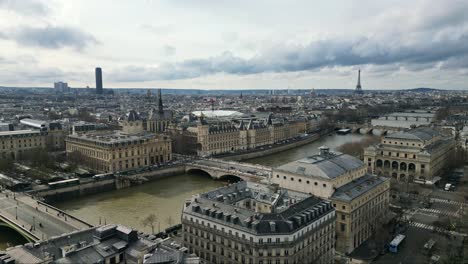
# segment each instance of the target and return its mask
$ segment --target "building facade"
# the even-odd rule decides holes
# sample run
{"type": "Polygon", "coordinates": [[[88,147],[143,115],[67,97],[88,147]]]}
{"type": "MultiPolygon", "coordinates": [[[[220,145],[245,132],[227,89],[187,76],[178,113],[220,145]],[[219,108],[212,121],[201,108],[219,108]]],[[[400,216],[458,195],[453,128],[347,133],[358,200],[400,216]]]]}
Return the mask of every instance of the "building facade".
{"type": "Polygon", "coordinates": [[[293,139],[311,131],[315,126],[310,124],[317,124],[314,120],[303,118],[291,118],[291,120],[281,119],[274,119],[270,114],[267,119],[263,120],[236,120],[221,120],[215,119],[207,120],[202,115],[197,122],[186,127],[175,127],[171,128],[171,134],[175,134],[175,138],[179,138],[173,144],[183,144],[184,148],[175,146],[174,148],[184,152],[180,154],[195,154],[201,156],[209,156],[255,149],[293,139]],[[185,142],[197,142],[186,146],[185,142]]]}
{"type": "Polygon", "coordinates": [[[31,150],[39,148],[43,149],[47,148],[48,136],[47,131],[31,130],[19,130],[17,131],[4,131],[0,132],[0,158],[6,158],[17,159],[21,158],[23,154],[31,150]]]}
{"type": "Polygon", "coordinates": [[[102,69],[98,67],[98,68],[95,69],[96,88],[96,94],[103,94],[103,86],[102,73],[102,69]]]}
{"type": "Polygon", "coordinates": [[[336,249],[342,252],[350,253],[375,233],[378,226],[382,226],[380,221],[386,220],[388,211],[390,182],[386,178],[368,174],[366,164],[354,157],[345,154],[332,152],[326,147],[321,147],[319,154],[285,164],[274,169],[272,174],[271,181],[286,189],[309,193],[330,200],[336,211],[336,232],[337,236],[336,249]]]}
{"type": "Polygon", "coordinates": [[[144,131],[142,121],[135,111],[131,111],[125,120],[121,120],[122,127],[122,131],[107,131],[87,133],[76,133],[68,136],[66,140],[66,149],[68,157],[72,159],[77,159],[91,169],[98,172],[113,172],[122,171],[140,168],[140,167],[166,163],[172,159],[172,150],[171,141],[168,136],[151,133],[144,131]]]}
{"type": "Polygon", "coordinates": [[[61,93],[66,93],[70,92],[70,86],[69,88],[68,83],[64,82],[55,82],[54,84],[54,88],[56,92],[61,93]]]}
{"type": "Polygon", "coordinates": [[[172,122],[173,116],[173,112],[170,110],[165,110],[163,106],[162,96],[161,91],[161,89],[158,89],[158,109],[152,108],[149,114],[148,120],[147,121],[146,130],[149,131],[157,133],[161,133],[166,131],[169,127],[170,123],[172,122]]]}
{"type": "Polygon", "coordinates": [[[302,193],[280,189],[272,185],[265,185],[248,182],[242,182],[201,194],[187,202],[182,214],[183,236],[183,244],[189,249],[189,253],[194,253],[207,263],[226,264],[230,263],[265,264],[273,263],[284,264],[315,263],[320,264],[333,263],[335,234],[335,211],[330,203],[319,198],[302,193]]]}
{"type": "Polygon", "coordinates": [[[455,140],[450,136],[443,135],[436,130],[429,128],[418,128],[407,131],[399,132],[387,135],[382,138],[380,144],[368,147],[363,154],[368,167],[369,171],[376,174],[394,178],[401,181],[411,181],[415,180],[432,181],[442,170],[451,156],[456,144],[455,140]]]}

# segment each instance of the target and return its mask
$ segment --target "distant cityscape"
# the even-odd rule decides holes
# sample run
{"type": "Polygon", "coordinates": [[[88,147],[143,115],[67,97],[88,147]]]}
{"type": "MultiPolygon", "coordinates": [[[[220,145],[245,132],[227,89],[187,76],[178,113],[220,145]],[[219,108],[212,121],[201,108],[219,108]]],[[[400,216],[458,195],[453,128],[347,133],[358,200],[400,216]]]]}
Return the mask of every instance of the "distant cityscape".
{"type": "Polygon", "coordinates": [[[86,1],[0,0],[0,206],[0,264],[379,264],[468,264],[468,1],[293,1],[86,1]]]}
{"type": "MultiPolygon", "coordinates": [[[[340,92],[321,93],[317,90],[228,91],[202,91],[184,94],[185,90],[149,89],[129,93],[105,88],[103,70],[96,68],[96,89],[76,90],[61,81],[54,83],[54,89],[1,89],[0,182],[3,188],[0,211],[1,221],[17,232],[6,244],[23,239],[37,243],[7,248],[1,260],[5,263],[49,262],[176,263],[341,263],[351,259],[386,263],[412,253],[412,245],[441,248],[436,253],[416,255],[421,260],[457,257],[467,228],[464,166],[467,146],[468,96],[465,92],[424,89],[379,92],[365,90],[359,70],[356,88],[340,92]],[[182,177],[209,176],[202,181],[227,184],[208,191],[198,188],[178,202],[181,209],[176,213],[162,206],[155,212],[138,212],[140,230],[122,225],[118,217],[70,213],[66,207],[53,207],[61,201],[81,199],[108,192],[120,193],[138,186],[156,184],[168,178],[176,179],[182,177]],[[272,165],[267,160],[320,142],[324,144],[314,151],[272,165]],[[325,143],[329,140],[350,139],[330,149],[325,143]],[[441,251],[448,236],[453,237],[450,248],[441,251]],[[98,216],[99,223],[89,222],[98,216]]],[[[177,192],[177,185],[171,185],[171,192],[177,192]]]]}

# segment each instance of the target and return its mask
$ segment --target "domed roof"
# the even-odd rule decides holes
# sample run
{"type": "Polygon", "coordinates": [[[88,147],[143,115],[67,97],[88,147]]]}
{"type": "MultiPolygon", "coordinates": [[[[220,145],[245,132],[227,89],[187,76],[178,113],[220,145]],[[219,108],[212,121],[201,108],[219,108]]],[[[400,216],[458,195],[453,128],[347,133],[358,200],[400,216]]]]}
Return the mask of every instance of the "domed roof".
{"type": "Polygon", "coordinates": [[[138,114],[135,110],[131,110],[128,114],[127,117],[127,121],[135,121],[140,120],[140,118],[138,114]]]}

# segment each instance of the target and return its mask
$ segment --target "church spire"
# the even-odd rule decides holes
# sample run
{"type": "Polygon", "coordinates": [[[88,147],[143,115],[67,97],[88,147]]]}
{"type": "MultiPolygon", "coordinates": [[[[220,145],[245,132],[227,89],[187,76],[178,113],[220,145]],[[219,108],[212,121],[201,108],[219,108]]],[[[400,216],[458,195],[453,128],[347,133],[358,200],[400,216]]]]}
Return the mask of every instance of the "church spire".
{"type": "Polygon", "coordinates": [[[160,114],[163,114],[164,113],[162,100],[161,89],[158,89],[158,110],[160,114]]]}

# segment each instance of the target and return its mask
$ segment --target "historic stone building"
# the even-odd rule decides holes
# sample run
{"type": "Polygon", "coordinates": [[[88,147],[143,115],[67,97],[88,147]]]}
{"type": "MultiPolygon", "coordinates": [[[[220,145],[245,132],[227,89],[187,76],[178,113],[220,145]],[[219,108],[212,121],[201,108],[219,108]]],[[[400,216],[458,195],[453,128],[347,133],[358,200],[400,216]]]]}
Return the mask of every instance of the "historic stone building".
{"type": "Polygon", "coordinates": [[[204,193],[196,196],[186,203],[182,216],[183,234],[183,244],[189,249],[189,253],[194,253],[207,263],[227,264],[231,263],[262,264],[288,264],[311,263],[318,264],[333,263],[335,236],[335,211],[330,202],[321,199],[304,193],[281,189],[274,185],[266,185],[249,182],[240,182],[235,184],[204,193]]]}
{"type": "Polygon", "coordinates": [[[356,158],[346,154],[330,152],[327,147],[321,147],[319,154],[285,164],[273,170],[271,182],[278,184],[283,188],[307,193],[331,200],[336,210],[336,232],[337,236],[336,249],[342,252],[350,253],[365,241],[386,221],[389,203],[389,192],[390,184],[387,178],[367,174],[366,164],[356,158]]]}
{"type": "Polygon", "coordinates": [[[418,128],[407,131],[399,132],[387,135],[382,138],[380,144],[369,147],[365,150],[364,157],[370,172],[388,177],[392,177],[401,181],[412,181],[416,179],[424,181],[430,181],[441,172],[455,147],[456,143],[454,139],[450,136],[445,136],[436,130],[429,128],[418,128]]]}
{"type": "Polygon", "coordinates": [[[0,158],[7,158],[16,159],[20,158],[25,153],[33,149],[40,148],[47,149],[47,143],[49,138],[47,131],[33,130],[19,130],[17,131],[4,131],[0,132],[0,158]]]}
{"type": "Polygon", "coordinates": [[[143,122],[135,111],[131,111],[125,119],[121,120],[122,131],[107,131],[88,133],[76,133],[68,136],[66,140],[67,145],[66,149],[68,157],[74,159],[78,158],[80,161],[91,169],[100,172],[111,172],[122,171],[139,168],[139,167],[165,163],[172,159],[172,148],[170,138],[164,135],[160,135],[144,131],[143,126],[143,122]]]}
{"type": "Polygon", "coordinates": [[[181,154],[195,154],[201,156],[207,156],[223,154],[233,152],[249,150],[276,143],[292,139],[310,131],[312,128],[311,124],[315,123],[314,121],[306,118],[276,119],[270,114],[265,120],[251,119],[244,122],[244,120],[231,120],[207,119],[202,116],[195,122],[184,125],[174,126],[169,130],[174,137],[174,149],[181,154]]]}
{"type": "Polygon", "coordinates": [[[159,133],[164,132],[167,130],[172,120],[173,116],[173,114],[171,110],[165,110],[163,106],[162,98],[161,89],[158,89],[158,109],[152,108],[150,112],[147,120],[146,129],[148,131],[159,133]]]}

